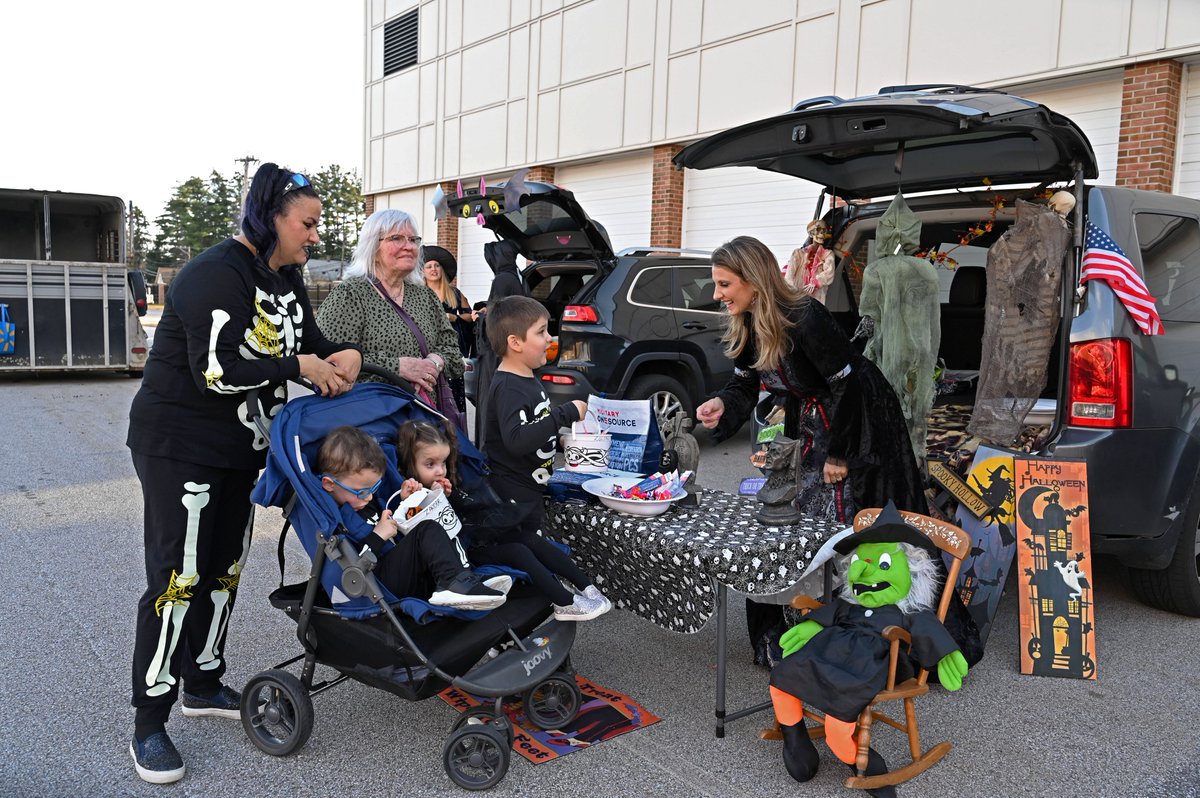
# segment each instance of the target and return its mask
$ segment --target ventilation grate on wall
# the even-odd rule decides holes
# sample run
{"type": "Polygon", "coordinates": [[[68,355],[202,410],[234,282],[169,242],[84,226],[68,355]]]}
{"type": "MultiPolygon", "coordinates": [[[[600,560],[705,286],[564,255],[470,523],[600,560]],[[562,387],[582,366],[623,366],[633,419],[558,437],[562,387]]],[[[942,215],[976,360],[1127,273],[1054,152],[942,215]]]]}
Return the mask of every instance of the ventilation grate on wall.
{"type": "Polygon", "coordinates": [[[384,55],[383,64],[385,76],[405,69],[418,63],[418,8],[406,13],[386,23],[384,30],[384,55]]]}

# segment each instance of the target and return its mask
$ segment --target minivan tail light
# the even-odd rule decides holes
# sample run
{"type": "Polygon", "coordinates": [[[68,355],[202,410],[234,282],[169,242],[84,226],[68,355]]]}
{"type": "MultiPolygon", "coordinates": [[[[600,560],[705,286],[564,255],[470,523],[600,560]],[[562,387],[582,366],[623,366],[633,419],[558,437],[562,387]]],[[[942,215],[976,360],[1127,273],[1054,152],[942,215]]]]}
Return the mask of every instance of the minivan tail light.
{"type": "Polygon", "coordinates": [[[571,385],[575,384],[575,379],[569,376],[554,374],[541,374],[541,380],[558,385],[571,385]]]}
{"type": "Polygon", "coordinates": [[[597,312],[593,307],[585,305],[569,305],[565,307],[562,316],[562,322],[571,323],[599,323],[599,318],[597,312]]]}
{"type": "Polygon", "coordinates": [[[1070,348],[1069,398],[1068,425],[1107,428],[1122,428],[1131,426],[1132,406],[1132,354],[1131,343],[1128,339],[1110,338],[1072,344],[1070,348]]]}

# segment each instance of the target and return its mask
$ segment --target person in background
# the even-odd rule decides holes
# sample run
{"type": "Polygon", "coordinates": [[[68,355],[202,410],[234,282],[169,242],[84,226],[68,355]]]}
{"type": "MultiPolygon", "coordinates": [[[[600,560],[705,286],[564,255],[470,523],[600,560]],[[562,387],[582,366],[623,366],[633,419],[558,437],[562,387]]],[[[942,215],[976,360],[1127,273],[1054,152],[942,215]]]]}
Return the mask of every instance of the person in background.
{"type": "MultiPolygon", "coordinates": [[[[449,251],[439,246],[427,245],[423,247],[424,264],[423,271],[426,285],[438,296],[448,320],[458,336],[459,348],[463,358],[473,357],[475,353],[474,327],[476,315],[468,300],[454,284],[457,276],[457,261],[449,251]]],[[[465,383],[462,377],[449,379],[459,412],[466,413],[465,383]]]]}
{"type": "Polygon", "coordinates": [[[314,321],[301,273],[310,246],[317,244],[322,203],[306,177],[266,162],[256,172],[244,203],[240,234],[205,250],[183,267],[171,286],[139,390],[132,402],[127,440],[144,499],[144,543],[147,586],[138,604],[132,672],[135,725],[130,750],[138,776],[150,783],[171,783],[185,776],[184,761],[164,728],[182,683],[184,716],[239,718],[240,695],[221,681],[226,669],[225,640],[249,546],[254,512],[249,496],[267,456],[268,441],[249,418],[251,410],[268,423],[287,398],[286,381],[304,377],[323,396],[337,396],[355,384],[362,358],[353,344],[335,344],[322,335],[314,321]],[[256,405],[251,408],[251,391],[257,391],[256,405]]]}
{"type": "MultiPolygon", "coordinates": [[[[488,304],[510,296],[528,296],[528,292],[518,272],[516,258],[519,253],[519,247],[514,241],[501,240],[484,244],[484,258],[495,274],[489,293],[488,304]]],[[[475,328],[477,357],[475,368],[477,387],[476,391],[475,442],[482,451],[485,444],[483,426],[490,383],[499,363],[499,356],[492,350],[486,328],[487,323],[486,308],[478,312],[475,328]]]]}
{"type": "Polygon", "coordinates": [[[408,381],[426,403],[445,414],[460,417],[456,407],[442,407],[446,403],[453,405],[453,396],[439,397],[439,376],[454,379],[463,377],[464,367],[457,334],[451,326],[436,295],[425,284],[421,268],[421,239],[414,217],[397,209],[380,209],[366,219],[345,278],[322,303],[316,320],[326,335],[355,342],[361,348],[365,362],[393,371],[408,381]]]}

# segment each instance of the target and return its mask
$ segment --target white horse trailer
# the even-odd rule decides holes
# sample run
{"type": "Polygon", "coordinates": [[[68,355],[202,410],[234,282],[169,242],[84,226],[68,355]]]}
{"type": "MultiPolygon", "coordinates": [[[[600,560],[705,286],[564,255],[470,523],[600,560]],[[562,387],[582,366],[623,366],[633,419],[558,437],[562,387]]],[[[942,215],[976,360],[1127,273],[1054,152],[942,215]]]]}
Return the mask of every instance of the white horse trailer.
{"type": "Polygon", "coordinates": [[[143,275],[126,267],[126,206],[121,198],[99,195],[31,190],[0,189],[0,300],[16,330],[12,352],[0,355],[0,374],[72,371],[120,371],[140,375],[148,354],[147,335],[138,318],[146,313],[146,293],[143,275]]]}

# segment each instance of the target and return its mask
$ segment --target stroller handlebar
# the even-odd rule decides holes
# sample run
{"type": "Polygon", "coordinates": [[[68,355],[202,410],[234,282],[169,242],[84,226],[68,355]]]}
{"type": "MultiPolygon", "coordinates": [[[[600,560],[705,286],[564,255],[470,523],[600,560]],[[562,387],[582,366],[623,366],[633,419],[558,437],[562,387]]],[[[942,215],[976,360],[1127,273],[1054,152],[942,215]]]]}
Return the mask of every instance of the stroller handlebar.
{"type": "MultiPolygon", "coordinates": [[[[386,382],[402,389],[407,392],[416,396],[416,390],[409,381],[390,370],[364,361],[360,370],[360,374],[367,374],[381,378],[386,382]]],[[[247,420],[255,425],[261,435],[265,438],[270,439],[269,426],[262,420],[259,388],[253,388],[247,392],[247,420]]],[[[293,381],[297,384],[315,393],[319,393],[314,384],[305,378],[298,378],[293,381]]]]}

